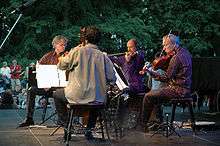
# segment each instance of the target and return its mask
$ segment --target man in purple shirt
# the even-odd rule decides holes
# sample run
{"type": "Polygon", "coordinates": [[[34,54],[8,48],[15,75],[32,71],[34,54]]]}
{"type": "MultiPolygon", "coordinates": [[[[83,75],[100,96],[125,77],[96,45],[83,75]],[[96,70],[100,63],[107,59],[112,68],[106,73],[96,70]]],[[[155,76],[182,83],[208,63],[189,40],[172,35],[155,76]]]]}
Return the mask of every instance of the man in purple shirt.
{"type": "Polygon", "coordinates": [[[152,90],[145,94],[145,96],[143,102],[143,124],[146,125],[149,120],[152,111],[155,106],[159,104],[170,100],[174,98],[183,98],[190,94],[191,90],[191,85],[192,67],[192,63],[191,54],[185,49],[179,46],[179,42],[178,37],[172,34],[168,34],[170,35],[165,35],[163,38],[163,50],[168,54],[172,53],[173,51],[173,55],[170,61],[167,69],[165,75],[160,75],[154,72],[148,70],[149,73],[155,78],[163,82],[168,82],[167,86],[161,88],[156,90],[152,90]]]}
{"type": "Polygon", "coordinates": [[[125,53],[125,55],[117,57],[116,56],[112,57],[110,57],[111,60],[119,66],[120,66],[128,83],[129,89],[129,93],[133,95],[134,93],[134,95],[138,93],[146,91],[145,90],[143,80],[143,75],[140,75],[139,72],[143,68],[144,64],[144,54],[140,52],[138,52],[136,47],[137,43],[138,42],[134,39],[130,39],[127,43],[128,52],[125,53]]]}

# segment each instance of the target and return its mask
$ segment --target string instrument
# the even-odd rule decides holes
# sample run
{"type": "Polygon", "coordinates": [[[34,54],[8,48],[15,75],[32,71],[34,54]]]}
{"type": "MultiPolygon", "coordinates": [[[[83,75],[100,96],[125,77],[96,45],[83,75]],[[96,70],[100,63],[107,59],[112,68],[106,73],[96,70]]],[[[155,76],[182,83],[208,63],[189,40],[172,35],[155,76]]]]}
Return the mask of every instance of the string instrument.
{"type": "Polygon", "coordinates": [[[155,58],[152,63],[152,66],[154,70],[161,69],[163,70],[167,70],[169,63],[171,59],[175,52],[173,51],[170,52],[165,55],[162,55],[162,52],[159,57],[155,58]]]}
{"type": "Polygon", "coordinates": [[[172,57],[175,53],[176,52],[172,51],[166,54],[167,55],[162,55],[163,53],[163,49],[162,52],[161,51],[160,56],[155,58],[152,63],[148,62],[147,61],[141,71],[139,71],[139,74],[143,74],[142,75],[146,72],[150,73],[152,75],[157,76],[158,74],[153,70],[161,69],[165,71],[167,70],[169,63],[172,57]],[[152,69],[149,68],[153,67],[152,68],[152,69]]]}

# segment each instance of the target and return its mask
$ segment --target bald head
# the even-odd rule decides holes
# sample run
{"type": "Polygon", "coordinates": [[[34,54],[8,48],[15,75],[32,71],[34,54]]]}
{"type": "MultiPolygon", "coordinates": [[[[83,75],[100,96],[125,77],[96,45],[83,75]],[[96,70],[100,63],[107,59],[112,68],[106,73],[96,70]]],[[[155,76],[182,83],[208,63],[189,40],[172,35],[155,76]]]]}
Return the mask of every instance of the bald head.
{"type": "Polygon", "coordinates": [[[136,50],[137,41],[134,39],[130,39],[127,43],[128,52],[132,52],[132,53],[136,52],[137,48],[136,50]]]}

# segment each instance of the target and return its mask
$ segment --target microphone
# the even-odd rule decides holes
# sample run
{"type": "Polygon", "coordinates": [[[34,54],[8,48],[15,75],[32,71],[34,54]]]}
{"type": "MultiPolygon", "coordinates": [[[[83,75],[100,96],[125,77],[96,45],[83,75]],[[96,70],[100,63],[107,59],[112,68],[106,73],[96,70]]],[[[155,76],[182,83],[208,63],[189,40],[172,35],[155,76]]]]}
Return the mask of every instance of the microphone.
{"type": "Polygon", "coordinates": [[[25,3],[19,6],[14,10],[10,12],[10,14],[14,14],[15,12],[19,12],[24,10],[26,8],[33,4],[33,3],[37,1],[38,0],[30,0],[25,3]]]}

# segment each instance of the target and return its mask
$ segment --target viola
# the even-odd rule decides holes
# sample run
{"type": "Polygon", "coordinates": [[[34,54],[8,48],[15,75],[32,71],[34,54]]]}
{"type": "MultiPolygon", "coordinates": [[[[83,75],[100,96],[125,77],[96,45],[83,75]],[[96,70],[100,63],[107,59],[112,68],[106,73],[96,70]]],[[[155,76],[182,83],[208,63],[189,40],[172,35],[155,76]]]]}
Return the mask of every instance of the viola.
{"type": "Polygon", "coordinates": [[[169,63],[171,59],[175,52],[173,51],[171,51],[171,52],[165,55],[159,55],[161,56],[153,60],[152,65],[155,71],[156,70],[158,69],[167,70],[169,63]]]}

